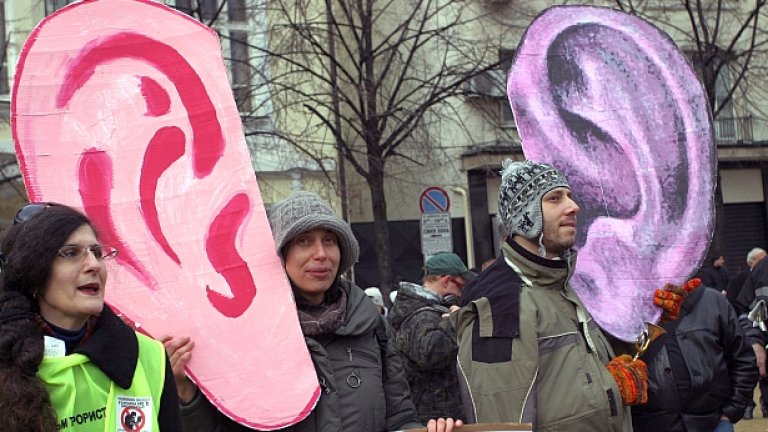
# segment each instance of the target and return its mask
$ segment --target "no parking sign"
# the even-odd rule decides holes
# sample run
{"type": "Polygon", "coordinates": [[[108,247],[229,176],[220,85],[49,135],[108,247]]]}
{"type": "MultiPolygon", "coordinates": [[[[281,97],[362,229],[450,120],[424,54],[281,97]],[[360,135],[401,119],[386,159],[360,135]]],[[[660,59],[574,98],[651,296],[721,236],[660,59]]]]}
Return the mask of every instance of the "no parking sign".
{"type": "Polygon", "coordinates": [[[450,209],[450,199],[448,193],[443,189],[436,186],[426,188],[421,194],[419,202],[421,213],[433,213],[448,212],[450,209]]]}
{"type": "Polygon", "coordinates": [[[450,199],[448,193],[443,189],[437,186],[433,186],[425,189],[420,195],[419,204],[422,213],[420,226],[422,251],[425,260],[436,253],[443,252],[453,252],[453,246],[450,214],[448,210],[450,209],[450,199]]]}

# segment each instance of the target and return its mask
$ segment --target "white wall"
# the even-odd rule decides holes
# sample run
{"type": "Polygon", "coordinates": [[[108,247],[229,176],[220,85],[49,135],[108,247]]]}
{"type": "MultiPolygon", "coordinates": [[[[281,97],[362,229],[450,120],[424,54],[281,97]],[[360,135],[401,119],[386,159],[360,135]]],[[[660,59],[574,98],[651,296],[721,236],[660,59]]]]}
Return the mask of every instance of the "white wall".
{"type": "Polygon", "coordinates": [[[764,202],[763,182],[760,169],[755,168],[753,169],[729,169],[720,171],[723,195],[723,199],[725,204],[735,203],[764,202]]]}

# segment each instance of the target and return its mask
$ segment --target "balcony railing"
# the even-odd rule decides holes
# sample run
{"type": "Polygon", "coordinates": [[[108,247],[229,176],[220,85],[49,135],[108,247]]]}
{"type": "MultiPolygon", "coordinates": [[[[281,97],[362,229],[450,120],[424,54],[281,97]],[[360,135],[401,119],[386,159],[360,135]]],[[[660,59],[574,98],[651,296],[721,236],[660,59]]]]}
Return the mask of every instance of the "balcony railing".
{"type": "Polygon", "coordinates": [[[714,120],[715,138],[717,145],[734,145],[747,143],[751,143],[753,139],[752,115],[743,117],[720,117],[714,120]]]}

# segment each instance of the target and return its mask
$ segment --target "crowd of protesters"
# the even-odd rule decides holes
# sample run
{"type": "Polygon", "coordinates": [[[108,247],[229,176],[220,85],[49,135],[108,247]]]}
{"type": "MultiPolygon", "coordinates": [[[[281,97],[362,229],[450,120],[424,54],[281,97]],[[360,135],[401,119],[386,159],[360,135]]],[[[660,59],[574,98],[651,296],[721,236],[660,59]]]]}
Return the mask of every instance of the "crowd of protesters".
{"type": "MultiPolygon", "coordinates": [[[[748,271],[732,307],[728,301],[729,281],[719,256],[704,271],[703,285],[697,280],[659,287],[652,300],[664,311],[659,325],[666,331],[640,359],[629,344],[622,343],[601,330],[569,283],[576,261],[575,245],[579,207],[564,173],[545,163],[504,161],[498,211],[506,235],[498,257],[476,275],[454,253],[440,253],[426,259],[422,281],[400,283],[392,308],[386,309],[379,289],[362,290],[344,276],[358,260],[359,246],[350,226],[316,193],[296,192],[272,207],[269,217],[276,248],[293,291],[299,324],[323,391],[310,416],[284,431],[381,432],[426,427],[430,431],[460,430],[464,423],[529,423],[535,431],[729,431],[748,412],[754,387],[765,380],[764,320],[768,319],[768,261],[763,250],[750,252],[748,271]],[[349,350],[376,354],[347,358],[349,350]]],[[[92,223],[76,209],[52,203],[34,203],[22,209],[2,239],[0,309],[0,399],[7,431],[102,430],[114,420],[115,385],[131,396],[152,401],[149,422],[153,431],[221,432],[250,430],[220,413],[187,376],[184,369],[194,352],[194,341],[184,335],[167,336],[157,342],[130,329],[104,303],[107,275],[104,262],[119,252],[101,243],[92,223]],[[82,429],[74,413],[105,411],[82,429]]]]}

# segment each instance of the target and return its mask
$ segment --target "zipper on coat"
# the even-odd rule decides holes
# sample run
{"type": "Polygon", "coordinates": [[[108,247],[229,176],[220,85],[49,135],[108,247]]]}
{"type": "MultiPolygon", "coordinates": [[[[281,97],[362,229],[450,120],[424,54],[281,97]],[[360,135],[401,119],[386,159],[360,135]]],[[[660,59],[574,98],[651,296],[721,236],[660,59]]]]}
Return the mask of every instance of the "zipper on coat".
{"type": "Polygon", "coordinates": [[[561,295],[574,306],[576,312],[579,325],[579,329],[585,341],[588,354],[589,353],[597,352],[597,348],[594,342],[588,326],[590,319],[585,311],[579,303],[568,298],[565,291],[561,291],[561,295]]]}
{"type": "Polygon", "coordinates": [[[589,331],[585,322],[580,322],[579,329],[582,336],[584,340],[587,352],[587,353],[591,353],[590,354],[594,352],[590,343],[589,344],[590,341],[588,333],[589,331]]]}
{"type": "Polygon", "coordinates": [[[354,369],[352,373],[347,377],[346,381],[349,387],[352,388],[358,388],[360,387],[362,383],[362,379],[357,369],[354,369]]]}
{"type": "MultiPolygon", "coordinates": [[[[606,342],[604,338],[598,338],[606,356],[611,357],[614,350],[607,345],[606,346],[606,342]]],[[[598,357],[599,359],[599,354],[598,357]]]]}
{"type": "Polygon", "coordinates": [[[607,392],[608,399],[610,408],[611,416],[615,416],[614,417],[618,415],[618,407],[617,409],[616,399],[612,389],[608,389],[607,392]]]}
{"type": "Polygon", "coordinates": [[[370,353],[362,350],[358,350],[351,348],[347,348],[346,350],[348,354],[349,361],[352,362],[353,360],[353,351],[357,355],[368,359],[372,361],[377,364],[379,364],[381,359],[377,356],[370,353]]]}
{"type": "MultiPolygon", "coordinates": [[[[354,350],[350,347],[346,348],[350,363],[353,362],[353,351],[362,357],[366,358],[370,360],[376,364],[379,364],[380,359],[373,355],[367,352],[360,350],[354,350]]],[[[346,381],[347,385],[352,388],[359,388],[362,383],[362,378],[357,368],[355,368],[350,375],[347,376],[346,381]]]]}

